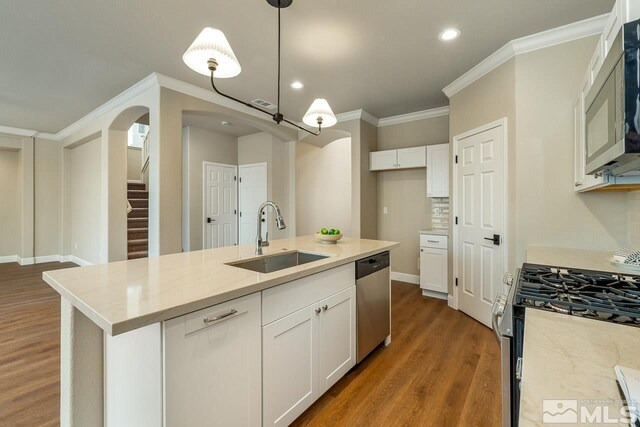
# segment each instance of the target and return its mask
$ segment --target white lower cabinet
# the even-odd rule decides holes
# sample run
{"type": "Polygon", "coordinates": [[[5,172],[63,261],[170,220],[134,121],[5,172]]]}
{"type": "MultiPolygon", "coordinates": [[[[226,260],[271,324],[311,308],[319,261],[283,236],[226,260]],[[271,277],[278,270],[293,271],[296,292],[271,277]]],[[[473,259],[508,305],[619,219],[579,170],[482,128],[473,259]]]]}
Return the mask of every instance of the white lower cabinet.
{"type": "Polygon", "coordinates": [[[448,290],[448,237],[440,235],[420,234],[420,285],[424,295],[439,297],[446,297],[448,290]]]}
{"type": "Polygon", "coordinates": [[[261,387],[261,299],[260,292],[164,322],[165,426],[260,426],[262,418],[261,411],[262,404],[261,387]]]}
{"type": "Polygon", "coordinates": [[[355,285],[303,308],[263,327],[263,394],[264,426],[286,426],[294,420],[316,400],[355,365],[355,332],[355,285]]]}

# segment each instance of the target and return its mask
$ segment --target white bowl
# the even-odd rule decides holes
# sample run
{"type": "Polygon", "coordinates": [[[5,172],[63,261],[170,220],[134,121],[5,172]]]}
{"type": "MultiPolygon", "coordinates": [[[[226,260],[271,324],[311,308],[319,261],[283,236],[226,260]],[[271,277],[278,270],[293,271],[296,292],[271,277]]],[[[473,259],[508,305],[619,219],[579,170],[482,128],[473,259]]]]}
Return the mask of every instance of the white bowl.
{"type": "Polygon", "coordinates": [[[330,244],[334,244],[344,236],[342,234],[332,235],[325,235],[320,233],[316,233],[316,238],[322,243],[330,244]]]}

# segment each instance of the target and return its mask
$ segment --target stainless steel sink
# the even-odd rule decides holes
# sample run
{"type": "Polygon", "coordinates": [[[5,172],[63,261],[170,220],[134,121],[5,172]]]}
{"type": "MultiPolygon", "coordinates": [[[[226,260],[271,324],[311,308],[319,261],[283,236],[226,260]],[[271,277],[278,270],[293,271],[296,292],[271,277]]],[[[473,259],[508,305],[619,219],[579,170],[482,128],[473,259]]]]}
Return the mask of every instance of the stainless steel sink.
{"type": "Polygon", "coordinates": [[[297,251],[292,251],[284,253],[264,256],[257,258],[229,263],[225,264],[232,266],[249,270],[262,273],[269,273],[324,259],[328,258],[329,255],[320,254],[297,251]]]}

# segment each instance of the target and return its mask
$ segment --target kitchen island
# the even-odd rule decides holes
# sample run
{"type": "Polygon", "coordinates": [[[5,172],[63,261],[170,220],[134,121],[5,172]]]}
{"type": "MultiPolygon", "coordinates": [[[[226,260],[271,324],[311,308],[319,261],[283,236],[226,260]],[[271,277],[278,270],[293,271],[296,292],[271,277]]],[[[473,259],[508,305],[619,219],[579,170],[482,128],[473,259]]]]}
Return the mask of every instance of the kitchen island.
{"type": "Polygon", "coordinates": [[[244,245],[62,270],[43,273],[44,280],[61,295],[61,425],[134,425],[139,426],[225,424],[228,415],[233,424],[254,425],[286,425],[312,403],[355,364],[355,261],[397,247],[398,243],[372,240],[345,238],[335,245],[321,244],[312,236],[272,241],[265,249],[263,258],[298,251],[327,257],[269,273],[262,273],[230,265],[256,258],[254,245],[244,245]],[[195,409],[184,414],[184,408],[195,409]]]}

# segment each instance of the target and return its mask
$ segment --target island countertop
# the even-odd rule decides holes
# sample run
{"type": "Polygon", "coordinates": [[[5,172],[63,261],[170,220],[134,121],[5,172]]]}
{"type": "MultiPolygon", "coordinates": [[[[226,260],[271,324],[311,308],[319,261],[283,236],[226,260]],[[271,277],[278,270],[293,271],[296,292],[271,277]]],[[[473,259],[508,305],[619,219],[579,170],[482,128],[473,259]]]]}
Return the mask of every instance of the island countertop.
{"type": "Polygon", "coordinates": [[[183,253],[45,272],[42,277],[47,283],[92,321],[110,335],[116,335],[253,293],[358,260],[400,246],[397,242],[350,238],[344,238],[334,245],[320,243],[312,235],[271,241],[271,246],[263,248],[264,256],[296,250],[329,255],[328,258],[266,274],[226,265],[226,263],[255,258],[255,244],[250,244],[183,253]]]}

